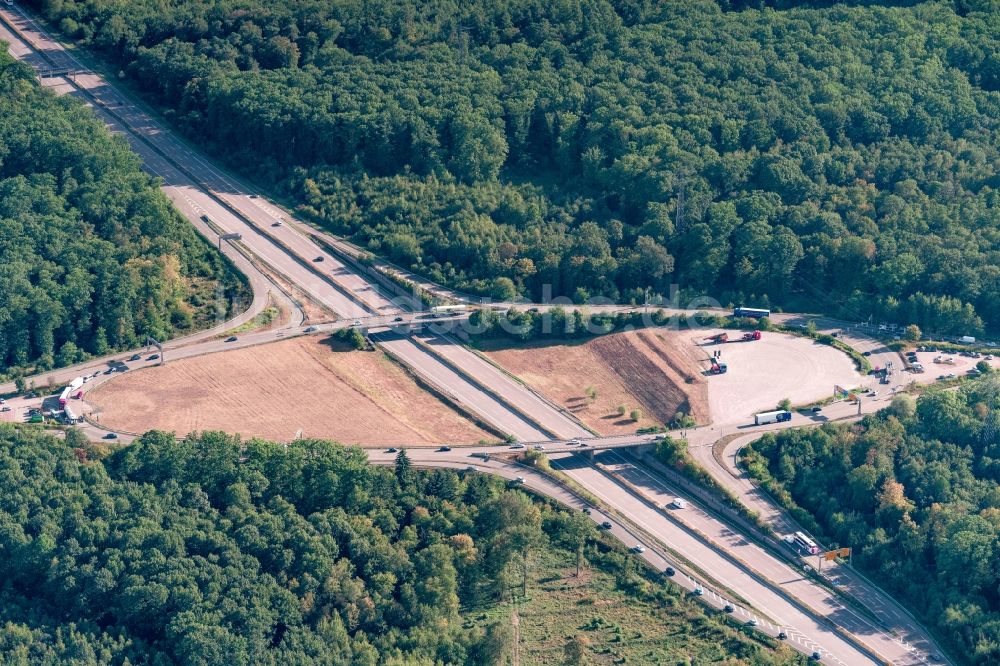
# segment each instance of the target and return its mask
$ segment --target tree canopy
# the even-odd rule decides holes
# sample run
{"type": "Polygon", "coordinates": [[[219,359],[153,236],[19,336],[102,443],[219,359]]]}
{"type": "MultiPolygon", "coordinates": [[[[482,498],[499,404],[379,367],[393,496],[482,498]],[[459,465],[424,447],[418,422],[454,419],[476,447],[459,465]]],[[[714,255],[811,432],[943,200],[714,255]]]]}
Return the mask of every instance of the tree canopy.
{"type": "Polygon", "coordinates": [[[223,314],[244,288],[226,262],[175,212],[123,139],[113,137],[83,104],[53,95],[36,84],[32,69],[13,60],[0,41],[0,376],[10,368],[41,369],[74,363],[92,355],[145,342],[146,334],[162,340],[223,314]]]}
{"type": "Polygon", "coordinates": [[[645,595],[666,613],[686,611],[699,628],[686,638],[703,653],[733,663],[761,665],[798,662],[787,652],[777,652],[694,609],[670,609],[680,603],[680,593],[618,547],[610,548],[589,519],[532,498],[496,477],[444,469],[416,470],[402,454],[394,467],[368,465],[364,451],[318,440],[300,440],[287,445],[206,433],[182,439],[153,431],[102,460],[81,434],[70,430],[65,441],[40,431],[0,423],[0,648],[6,664],[192,664],[227,666],[231,664],[466,665],[505,663],[510,645],[504,626],[468,620],[522,590],[532,556],[558,557],[570,571],[581,549],[632,595],[645,595]]]}
{"type": "Polygon", "coordinates": [[[538,298],[544,285],[578,300],[594,295],[641,301],[646,287],[663,294],[674,281],[688,292],[785,307],[816,308],[847,317],[883,316],[933,332],[971,332],[1000,325],[997,195],[1000,23],[990,0],[932,0],[924,2],[650,2],[646,0],[505,0],[493,2],[386,0],[351,2],[228,0],[198,1],[32,0],[64,33],[105,53],[162,106],[177,125],[245,172],[295,197],[302,213],[392,259],[446,283],[487,294],[517,292],[538,298]]]}
{"type": "Polygon", "coordinates": [[[776,435],[766,435],[747,451],[748,469],[797,513],[797,517],[831,546],[852,546],[854,562],[920,614],[952,644],[951,654],[969,664],[994,664],[1000,661],[1000,460],[1000,383],[991,376],[959,390],[930,391],[914,402],[910,396],[897,396],[888,408],[864,419],[859,427],[829,424],[819,429],[786,431],[776,435]]]}

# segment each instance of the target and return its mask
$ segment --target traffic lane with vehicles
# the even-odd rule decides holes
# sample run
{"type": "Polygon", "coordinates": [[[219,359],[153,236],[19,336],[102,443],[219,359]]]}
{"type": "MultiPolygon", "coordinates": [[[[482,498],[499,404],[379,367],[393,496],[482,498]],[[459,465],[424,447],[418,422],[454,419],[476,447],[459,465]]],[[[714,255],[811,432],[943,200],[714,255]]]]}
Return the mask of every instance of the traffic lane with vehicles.
{"type": "Polygon", "coordinates": [[[835,617],[821,620],[801,608],[769,584],[752,574],[748,568],[740,565],[724,555],[720,550],[705,543],[690,531],[670,520],[655,508],[618,482],[581,460],[554,456],[551,460],[553,467],[564,473],[609,507],[629,517],[664,544],[678,552],[703,571],[708,572],[720,586],[736,591],[775,626],[809,637],[810,649],[819,649],[827,661],[847,665],[878,663],[840,635],[829,623],[837,621],[836,609],[827,609],[826,615],[835,617]]]}
{"type": "MultiPolygon", "coordinates": [[[[224,245],[221,250],[248,279],[253,298],[248,307],[233,317],[210,328],[171,340],[170,345],[187,344],[217,335],[221,330],[240,326],[255,317],[267,307],[269,294],[293,312],[299,309],[279,290],[248,260],[233,248],[224,245]]],[[[25,59],[32,51],[2,23],[0,23],[0,40],[8,42],[8,51],[16,58],[25,59]]],[[[184,215],[205,235],[210,239],[216,238],[201,222],[195,215],[184,215]]],[[[105,117],[106,122],[113,119],[105,117]]],[[[117,133],[122,133],[121,127],[117,133]]]]}
{"type": "MultiPolygon", "coordinates": [[[[925,661],[919,663],[930,663],[929,654],[942,654],[940,649],[907,611],[889,595],[849,567],[832,560],[823,564],[823,572],[826,577],[836,582],[839,589],[857,599],[887,626],[891,628],[906,645],[914,647],[925,661]]],[[[727,444],[722,453],[723,467],[717,464],[711,466],[703,465],[713,478],[735,495],[744,506],[755,512],[780,535],[792,534],[797,531],[804,531],[766,492],[750,480],[747,474],[737,465],[736,458],[743,447],[759,438],[759,433],[736,438],[727,444]]],[[[818,568],[818,561],[804,556],[803,563],[810,563],[818,568]]]]}
{"type": "MultiPolygon", "coordinates": [[[[198,335],[198,339],[178,339],[164,344],[164,359],[170,360],[226,351],[231,349],[269,343],[303,334],[323,335],[354,326],[353,321],[340,320],[333,322],[293,326],[238,334],[236,341],[228,342],[223,336],[226,331],[215,330],[198,335]]],[[[159,357],[159,350],[155,347],[144,347],[125,351],[26,378],[27,382],[33,382],[38,386],[61,386],[80,376],[86,377],[109,370],[115,362],[124,362],[133,370],[159,364],[160,358],[151,358],[154,354],[159,357]],[[137,353],[143,357],[137,361],[129,361],[129,357],[137,353]]],[[[375,331],[395,330],[406,331],[415,326],[422,326],[424,313],[406,313],[402,315],[371,316],[360,319],[361,329],[375,331]]],[[[434,318],[434,324],[445,325],[461,320],[467,316],[463,313],[454,316],[434,318]]],[[[11,394],[16,390],[14,382],[0,383],[0,395],[11,394]]]]}
{"type": "MultiPolygon", "coordinates": [[[[183,145],[149,116],[120,96],[114,105],[114,116],[130,126],[133,146],[149,167],[170,185],[186,187],[193,206],[197,206],[224,231],[241,233],[243,243],[266,262],[341,316],[358,317],[387,310],[393,313],[400,312],[373,286],[295,231],[285,226],[262,227],[250,221],[268,213],[261,208],[235,215],[218,202],[233,185],[216,171],[195,151],[183,145]],[[314,251],[336,270],[334,275],[319,274],[309,263],[314,251]],[[206,178],[209,184],[201,183],[201,187],[211,191],[212,184],[223,190],[211,196],[197,188],[188,175],[193,171],[199,179],[206,178]],[[180,162],[184,162],[186,174],[174,166],[180,162]],[[366,291],[365,296],[358,296],[358,291],[366,291]],[[144,136],[144,140],[135,139],[136,135],[144,136]],[[285,238],[275,238],[284,232],[285,238]],[[164,158],[172,154],[172,161],[164,158]]],[[[439,384],[448,370],[453,375],[445,384],[461,385],[462,373],[473,375],[476,367],[473,355],[454,354],[474,367],[455,371],[440,361],[420,352],[415,342],[403,340],[393,343],[395,356],[406,356],[425,365],[414,368],[425,376],[436,375],[439,384]]],[[[105,88],[106,84],[98,76],[82,72],[74,78],[79,85],[106,100],[99,106],[107,110],[109,93],[105,88]]],[[[506,399],[522,400],[526,390],[510,380],[492,388],[506,399]]],[[[496,425],[509,422],[509,409],[502,406],[478,413],[481,418],[496,425]]],[[[552,409],[536,398],[530,419],[541,421],[562,417],[550,413],[552,409]]],[[[518,425],[511,435],[529,434],[523,425],[518,425]]],[[[260,203],[247,195],[245,203],[260,203]]]]}
{"type": "MultiPolygon", "coordinates": [[[[146,169],[163,180],[163,187],[172,200],[183,200],[199,217],[204,214],[225,233],[240,233],[244,244],[265,262],[322,302],[335,305],[335,310],[344,316],[362,316],[375,312],[352,296],[350,291],[334,287],[331,280],[320,272],[305,269],[308,259],[297,260],[276,243],[287,239],[274,239],[267,231],[282,231],[282,227],[269,227],[272,222],[258,207],[252,206],[248,193],[240,206],[251,211],[258,227],[234,214],[222,202],[229,203],[221,194],[200,188],[189,174],[212,175],[212,170],[197,152],[180,144],[175,136],[99,76],[89,71],[43,32],[37,29],[22,16],[13,21],[23,34],[30,34],[33,43],[45,49],[47,54],[67,58],[77,71],[72,78],[73,86],[69,93],[90,104],[112,131],[123,135],[142,159],[146,169]]],[[[324,255],[327,270],[341,266],[340,261],[325,255],[314,246],[303,251],[310,257],[324,255]]],[[[6,36],[21,43],[21,48],[11,51],[14,56],[31,61],[32,55],[19,38],[6,29],[6,36]]],[[[294,245],[301,245],[302,236],[294,233],[287,238],[294,245]]],[[[213,233],[207,237],[214,243],[218,235],[213,233]]],[[[10,20],[10,13],[3,13],[4,17],[10,20]]]]}
{"type": "MultiPolygon", "coordinates": [[[[596,460],[605,464],[607,470],[620,478],[658,506],[663,507],[669,517],[693,529],[748,566],[774,585],[779,586],[819,615],[832,616],[834,622],[862,640],[871,651],[897,664],[925,664],[923,656],[911,653],[910,644],[901,642],[840,601],[837,595],[803,575],[801,570],[795,569],[776,558],[759,545],[746,539],[703,509],[695,498],[685,501],[686,507],[680,510],[669,505],[680,493],[679,488],[612,450],[601,454],[596,460]]],[[[799,566],[809,566],[808,562],[802,561],[799,566]]]]}
{"type": "MultiPolygon", "coordinates": [[[[630,548],[634,554],[706,605],[752,625],[756,630],[776,638],[781,634],[793,648],[807,655],[823,648],[808,634],[791,627],[775,624],[762,617],[756,609],[744,607],[726,594],[715,589],[699,576],[690,572],[685,564],[672,557],[656,544],[650,543],[636,525],[612,512],[605,512],[593,506],[563,484],[529,467],[495,458],[487,461],[469,455],[467,450],[449,452],[444,456],[438,451],[406,449],[412,464],[419,467],[447,467],[495,474],[511,480],[516,485],[554,499],[572,510],[587,510],[588,516],[597,526],[630,548]]],[[[392,465],[398,452],[391,450],[368,451],[370,461],[375,464],[392,465]]],[[[833,658],[832,663],[845,663],[833,658]]],[[[870,663],[870,660],[852,663],[870,663]]]]}

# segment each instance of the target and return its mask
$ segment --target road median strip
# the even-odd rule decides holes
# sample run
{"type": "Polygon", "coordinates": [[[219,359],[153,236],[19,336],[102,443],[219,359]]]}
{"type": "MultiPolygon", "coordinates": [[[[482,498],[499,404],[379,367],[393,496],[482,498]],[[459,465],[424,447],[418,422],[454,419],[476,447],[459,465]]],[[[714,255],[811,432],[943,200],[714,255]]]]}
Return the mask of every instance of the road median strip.
{"type": "Polygon", "coordinates": [[[799,598],[783,589],[741,559],[730,554],[726,548],[715,543],[711,537],[677,519],[651,499],[640,489],[630,482],[605,468],[603,464],[598,463],[594,466],[599,472],[628,490],[635,497],[696,538],[734,565],[742,569],[759,583],[780,596],[816,621],[832,629],[859,650],[877,662],[885,664],[889,663],[876,654],[873,650],[847,631],[841,632],[837,625],[824,616],[819,614],[799,598]]]}

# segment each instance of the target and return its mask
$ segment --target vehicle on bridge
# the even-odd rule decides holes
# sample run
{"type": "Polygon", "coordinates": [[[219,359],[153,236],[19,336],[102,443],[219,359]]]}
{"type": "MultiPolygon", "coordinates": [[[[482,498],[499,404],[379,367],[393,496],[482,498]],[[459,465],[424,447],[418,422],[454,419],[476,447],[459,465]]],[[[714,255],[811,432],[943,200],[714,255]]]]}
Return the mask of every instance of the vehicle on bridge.
{"type": "Polygon", "coordinates": [[[432,317],[444,317],[450,315],[459,314],[471,310],[470,306],[463,304],[458,305],[436,306],[431,308],[432,317]]]}
{"type": "Polygon", "coordinates": [[[755,425],[760,425],[773,423],[786,422],[791,420],[792,414],[789,410],[776,410],[773,411],[756,414],[754,418],[755,420],[755,425]]]}

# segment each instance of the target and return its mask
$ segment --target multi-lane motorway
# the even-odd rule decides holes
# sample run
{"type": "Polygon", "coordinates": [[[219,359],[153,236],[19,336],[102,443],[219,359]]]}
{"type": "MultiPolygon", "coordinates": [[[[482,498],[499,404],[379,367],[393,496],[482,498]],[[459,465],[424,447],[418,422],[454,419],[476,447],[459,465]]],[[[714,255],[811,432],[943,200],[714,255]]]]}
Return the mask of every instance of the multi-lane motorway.
{"type": "MultiPolygon", "coordinates": [[[[411,333],[400,328],[420,318],[336,253],[315,242],[307,229],[276,205],[256,195],[251,187],[218,168],[196,149],[179,138],[138,102],[87,68],[17,7],[0,9],[0,39],[10,42],[10,53],[43,71],[55,69],[72,73],[44,78],[45,85],[87,102],[110,128],[126,138],[181,212],[214,244],[219,233],[240,235],[240,248],[342,319],[320,331],[362,320],[373,341],[463,408],[516,439],[545,446],[555,465],[609,508],[606,517],[595,511],[593,519],[613,519],[612,533],[627,542],[641,539],[650,541],[644,556],[653,566],[666,567],[673,551],[711,579],[709,598],[719,601],[731,593],[745,600],[738,613],[758,620],[760,630],[786,632],[795,647],[809,655],[816,650],[828,663],[853,664],[888,662],[900,664],[926,663],[933,644],[917,624],[882,622],[882,628],[846,607],[827,588],[802,575],[772,553],[749,542],[716,518],[694,507],[682,517],[667,515],[659,504],[673,489],[648,483],[638,470],[616,463],[610,471],[601,470],[576,455],[582,448],[565,440],[586,437],[589,450],[637,445],[650,439],[642,436],[594,439],[577,420],[451,338],[431,332],[411,333]],[[645,497],[633,486],[646,484],[645,497]]],[[[455,466],[475,465],[509,477],[516,471],[529,487],[573,506],[580,498],[550,478],[505,462],[471,457],[498,449],[448,451],[410,450],[416,464],[455,466]]],[[[258,344],[304,332],[300,315],[290,328],[244,335],[230,343],[217,337],[231,322],[166,347],[171,358],[219,351],[241,345],[258,344]]],[[[238,319],[244,322],[261,310],[269,292],[293,306],[287,295],[234,247],[223,243],[224,250],[250,279],[256,300],[238,319]]],[[[718,424],[689,432],[693,451],[697,451],[744,424],[718,424]]],[[[55,372],[38,380],[57,382],[106,366],[97,360],[84,366],[55,372]]],[[[389,462],[391,455],[373,451],[372,462],[389,462]]],[[[697,587],[696,576],[688,571],[687,582],[697,587]]],[[[714,456],[702,463],[718,466],[714,456]]]]}

